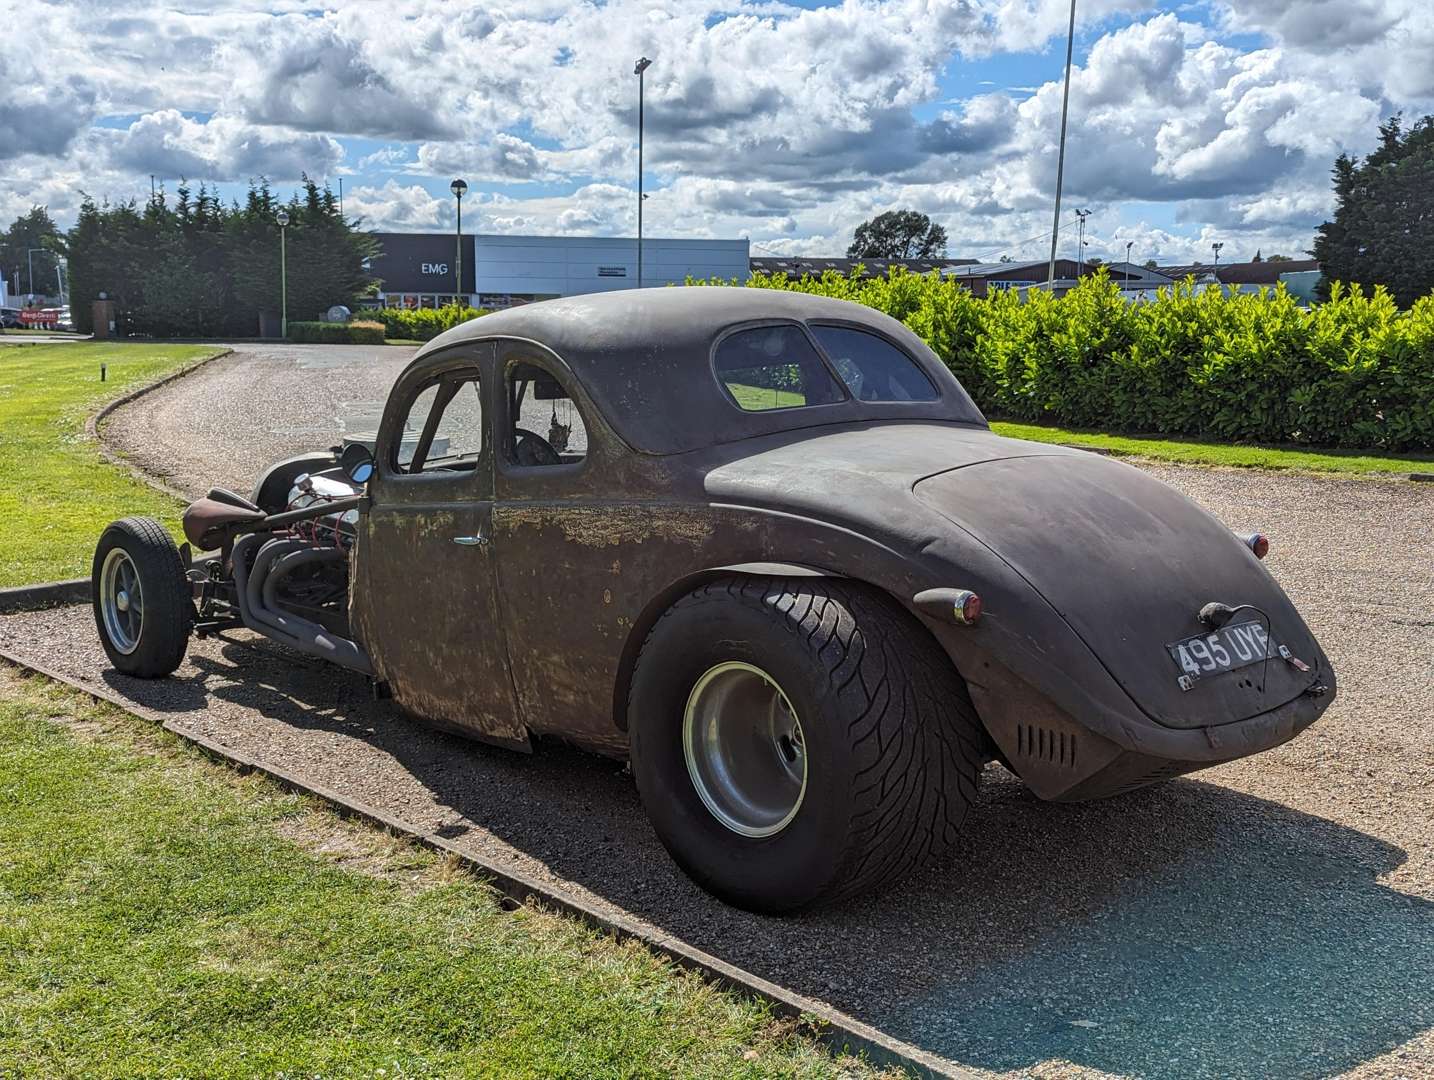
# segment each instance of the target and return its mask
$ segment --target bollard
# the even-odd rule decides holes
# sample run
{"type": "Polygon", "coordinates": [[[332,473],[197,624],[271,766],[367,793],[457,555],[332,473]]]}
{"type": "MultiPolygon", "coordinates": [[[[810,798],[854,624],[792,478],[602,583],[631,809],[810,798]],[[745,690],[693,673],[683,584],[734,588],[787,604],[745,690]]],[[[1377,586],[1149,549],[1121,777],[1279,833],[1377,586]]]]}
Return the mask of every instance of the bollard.
{"type": "Polygon", "coordinates": [[[106,364],[102,362],[100,366],[100,377],[102,382],[106,381],[106,364]]]}

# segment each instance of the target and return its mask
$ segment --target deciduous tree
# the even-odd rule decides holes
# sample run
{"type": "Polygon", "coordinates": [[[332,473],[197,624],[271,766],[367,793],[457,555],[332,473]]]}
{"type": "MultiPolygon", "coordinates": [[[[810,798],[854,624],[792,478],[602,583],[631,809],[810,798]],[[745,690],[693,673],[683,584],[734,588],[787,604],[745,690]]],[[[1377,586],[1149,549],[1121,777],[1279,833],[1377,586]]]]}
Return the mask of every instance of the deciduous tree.
{"type": "Polygon", "coordinates": [[[27,213],[18,217],[0,237],[0,274],[4,275],[11,291],[18,295],[33,292],[43,295],[55,295],[58,291],[55,251],[60,235],[45,206],[33,206],[27,213]],[[31,283],[33,270],[33,290],[31,283]]]}
{"type": "Polygon", "coordinates": [[[892,210],[859,225],[846,255],[852,258],[890,258],[903,259],[940,257],[946,254],[947,236],[943,226],[932,223],[928,216],[913,210],[892,210]]]}

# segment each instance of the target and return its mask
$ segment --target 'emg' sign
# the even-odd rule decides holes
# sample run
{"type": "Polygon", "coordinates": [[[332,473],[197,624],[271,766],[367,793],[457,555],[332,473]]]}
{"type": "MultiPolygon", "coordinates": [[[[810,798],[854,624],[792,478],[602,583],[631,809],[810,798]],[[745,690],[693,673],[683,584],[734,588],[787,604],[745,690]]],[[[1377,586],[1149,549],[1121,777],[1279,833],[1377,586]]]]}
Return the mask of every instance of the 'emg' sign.
{"type": "Polygon", "coordinates": [[[423,262],[421,268],[421,272],[426,275],[436,275],[440,276],[448,274],[449,270],[447,263],[439,263],[423,262]]]}

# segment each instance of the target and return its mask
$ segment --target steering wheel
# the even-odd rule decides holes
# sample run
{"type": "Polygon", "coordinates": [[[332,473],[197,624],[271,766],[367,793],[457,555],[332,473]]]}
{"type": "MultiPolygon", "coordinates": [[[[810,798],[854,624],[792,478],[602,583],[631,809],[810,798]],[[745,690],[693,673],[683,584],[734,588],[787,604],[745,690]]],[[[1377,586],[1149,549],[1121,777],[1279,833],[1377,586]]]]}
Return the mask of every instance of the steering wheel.
{"type": "Polygon", "coordinates": [[[513,433],[515,437],[514,456],[517,463],[522,466],[547,466],[563,464],[561,457],[548,441],[531,430],[515,427],[513,433]]]}

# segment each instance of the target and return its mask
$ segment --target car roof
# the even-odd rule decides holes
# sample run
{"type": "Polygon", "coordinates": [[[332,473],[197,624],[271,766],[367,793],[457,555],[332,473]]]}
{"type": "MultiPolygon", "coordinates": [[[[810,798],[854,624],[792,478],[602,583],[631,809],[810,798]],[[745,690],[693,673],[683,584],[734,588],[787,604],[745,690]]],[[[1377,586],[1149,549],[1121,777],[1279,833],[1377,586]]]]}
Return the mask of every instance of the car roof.
{"type": "Polygon", "coordinates": [[[560,356],[623,439],[636,449],[659,454],[679,453],[709,445],[817,425],[881,419],[949,420],[984,424],[984,418],[952,374],[920,338],[895,319],[861,304],[798,292],[760,288],[708,286],[625,290],[566,297],[503,310],[464,323],[435,338],[415,357],[415,363],[438,350],[467,342],[512,337],[538,342],[560,356]],[[746,413],[729,400],[710,366],[713,346],[728,330],[746,324],[772,322],[834,322],[869,330],[890,339],[915,360],[941,392],[938,401],[873,403],[850,399],[842,403],[746,413]]]}

